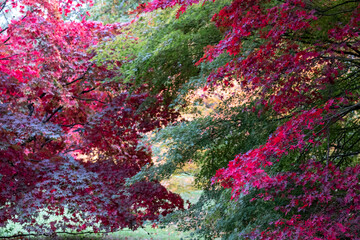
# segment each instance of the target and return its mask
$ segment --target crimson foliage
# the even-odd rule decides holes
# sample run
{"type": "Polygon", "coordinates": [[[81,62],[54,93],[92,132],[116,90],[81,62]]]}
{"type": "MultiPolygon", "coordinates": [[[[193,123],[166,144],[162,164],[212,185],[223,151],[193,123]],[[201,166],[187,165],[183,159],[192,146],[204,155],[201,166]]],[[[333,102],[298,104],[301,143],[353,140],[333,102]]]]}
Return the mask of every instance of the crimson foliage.
{"type": "MultiPolygon", "coordinates": [[[[224,34],[224,38],[216,45],[207,47],[204,56],[198,63],[211,61],[223,54],[228,54],[232,59],[214,71],[208,78],[209,85],[222,81],[225,85],[230,84],[230,79],[237,81],[241,84],[243,90],[260,98],[256,105],[263,107],[259,114],[271,109],[288,120],[283,124],[270,136],[265,144],[238,155],[229,163],[227,168],[218,170],[213,179],[213,183],[220,183],[223,187],[232,189],[232,196],[235,201],[252,192],[260,192],[252,201],[275,202],[274,210],[279,212],[281,217],[262,226],[255,227],[251,232],[242,234],[244,238],[278,239],[355,239],[360,235],[359,214],[360,209],[359,168],[359,133],[358,110],[360,109],[359,96],[359,69],[360,47],[359,34],[360,6],[358,1],[314,1],[292,0],[279,1],[261,0],[234,0],[211,18],[224,34]],[[295,158],[290,162],[288,155],[295,158]]],[[[197,0],[180,1],[172,0],[156,0],[138,7],[139,12],[153,11],[179,5],[178,16],[186,11],[187,7],[201,2],[197,0]]]]}
{"type": "MultiPolygon", "coordinates": [[[[4,227],[8,220],[21,223],[27,231],[45,234],[54,233],[59,230],[71,229],[81,231],[90,226],[96,232],[102,230],[114,230],[126,227],[134,229],[140,226],[147,220],[153,220],[174,210],[183,208],[183,200],[177,195],[166,190],[158,181],[143,181],[129,186],[125,184],[126,179],[138,173],[143,165],[152,164],[150,147],[141,142],[142,135],[164,125],[176,118],[177,114],[168,108],[160,94],[150,96],[145,86],[140,86],[130,92],[131,84],[125,85],[111,79],[115,77],[120,78],[116,69],[108,70],[105,65],[96,65],[93,59],[97,45],[110,40],[122,32],[123,24],[104,25],[97,22],[87,21],[84,16],[82,22],[64,21],[62,16],[66,15],[87,3],[86,1],[70,1],[6,0],[0,2],[0,12],[16,11],[16,18],[1,29],[0,42],[0,137],[0,227],[4,227]],[[35,220],[40,216],[47,221],[50,215],[56,215],[60,217],[46,224],[35,220]]],[[[120,62],[111,63],[120,66],[120,62]]]]}

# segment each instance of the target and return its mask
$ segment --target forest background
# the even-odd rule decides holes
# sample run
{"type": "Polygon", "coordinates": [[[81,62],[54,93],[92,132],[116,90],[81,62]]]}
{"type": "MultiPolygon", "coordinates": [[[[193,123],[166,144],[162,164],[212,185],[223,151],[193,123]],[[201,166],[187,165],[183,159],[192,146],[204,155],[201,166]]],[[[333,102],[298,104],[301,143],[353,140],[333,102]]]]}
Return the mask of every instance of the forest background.
{"type": "Polygon", "coordinates": [[[132,230],[151,225],[155,228],[174,226],[185,234],[182,238],[265,239],[356,239],[360,234],[360,182],[359,70],[360,44],[359,37],[360,3],[355,0],[283,0],[239,0],[197,1],[156,0],[151,2],[127,1],[73,1],[1,0],[0,5],[1,18],[0,55],[0,124],[0,238],[41,236],[54,237],[62,233],[109,233],[123,229],[132,230]],[[163,181],[177,175],[173,183],[185,179],[184,174],[193,175],[199,200],[167,190],[163,181]],[[21,232],[10,228],[8,222],[21,225],[21,232]],[[193,202],[183,202],[186,196],[193,202]]]}

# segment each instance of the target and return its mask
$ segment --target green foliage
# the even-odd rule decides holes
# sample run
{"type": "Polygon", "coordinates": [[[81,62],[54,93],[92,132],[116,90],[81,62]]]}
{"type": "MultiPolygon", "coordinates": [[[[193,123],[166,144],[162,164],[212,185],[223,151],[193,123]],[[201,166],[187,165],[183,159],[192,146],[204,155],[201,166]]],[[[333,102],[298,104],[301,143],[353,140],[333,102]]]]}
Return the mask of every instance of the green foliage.
{"type": "MultiPolygon", "coordinates": [[[[160,152],[154,151],[158,158],[166,162],[153,168],[158,170],[150,176],[161,178],[167,178],[178,168],[182,168],[186,162],[191,161],[200,167],[200,171],[197,175],[197,183],[204,186],[209,186],[211,178],[217,169],[223,167],[240,152],[246,152],[254,146],[258,146],[263,143],[268,135],[282,121],[270,116],[270,113],[259,116],[256,112],[248,111],[244,111],[244,105],[235,106],[230,108],[228,106],[236,97],[227,100],[219,104],[208,116],[202,117],[198,117],[190,121],[184,121],[165,128],[158,132],[152,140],[153,143],[161,143],[158,147],[168,150],[160,152]]],[[[146,172],[147,176],[152,173],[146,172]]]]}
{"type": "MultiPolygon", "coordinates": [[[[111,60],[121,61],[121,67],[118,80],[130,83],[136,87],[145,83],[150,86],[152,93],[156,93],[163,92],[166,100],[170,102],[179,96],[179,91],[185,93],[199,86],[194,86],[196,82],[190,79],[194,78],[199,79],[199,74],[203,77],[204,73],[199,70],[201,69],[193,64],[202,57],[204,47],[217,42],[221,39],[222,35],[220,31],[210,22],[211,16],[221,8],[227,1],[218,3],[208,3],[201,7],[201,5],[195,5],[188,9],[186,14],[182,15],[176,20],[176,14],[177,10],[171,9],[156,12],[143,15],[133,24],[123,34],[113,41],[105,43],[99,53],[97,59],[100,62],[111,60]]],[[[180,94],[182,97],[187,94],[180,94]]]]}
{"type": "Polygon", "coordinates": [[[231,190],[221,190],[212,188],[203,192],[198,202],[193,205],[185,211],[169,214],[163,221],[164,225],[170,222],[177,222],[179,228],[185,231],[193,231],[199,236],[209,239],[217,238],[234,240],[239,239],[239,235],[249,233],[254,227],[267,225],[268,221],[269,223],[282,216],[278,212],[274,211],[274,206],[279,202],[252,201],[252,198],[256,196],[259,192],[253,192],[236,200],[231,201],[231,190]]]}
{"type": "Polygon", "coordinates": [[[91,14],[91,19],[105,23],[123,22],[127,22],[131,19],[131,15],[129,15],[129,11],[135,10],[137,6],[142,3],[147,2],[146,0],[94,0],[94,6],[89,10],[91,14]]]}
{"type": "MultiPolygon", "coordinates": [[[[256,225],[266,222],[275,217],[276,213],[267,211],[269,202],[265,203],[258,201],[254,202],[248,201],[256,194],[255,192],[237,201],[230,201],[230,190],[220,190],[215,186],[211,185],[211,178],[219,168],[226,167],[229,161],[233,159],[238,153],[247,151],[264,143],[271,132],[287,118],[274,117],[271,112],[259,116],[256,111],[244,111],[244,107],[250,109],[254,103],[235,104],[240,95],[236,95],[215,105],[211,99],[200,102],[200,113],[209,112],[208,116],[198,117],[188,121],[184,121],[160,130],[152,140],[154,144],[153,148],[155,157],[161,160],[161,164],[145,169],[131,180],[135,181],[144,178],[164,179],[169,178],[172,174],[185,166],[190,161],[200,168],[196,175],[196,185],[204,190],[198,202],[184,211],[174,213],[161,221],[165,225],[175,221],[183,231],[192,230],[204,237],[210,239],[220,236],[227,239],[236,239],[239,233],[246,232],[256,225]]],[[[194,117],[197,114],[189,114],[194,117]]]]}

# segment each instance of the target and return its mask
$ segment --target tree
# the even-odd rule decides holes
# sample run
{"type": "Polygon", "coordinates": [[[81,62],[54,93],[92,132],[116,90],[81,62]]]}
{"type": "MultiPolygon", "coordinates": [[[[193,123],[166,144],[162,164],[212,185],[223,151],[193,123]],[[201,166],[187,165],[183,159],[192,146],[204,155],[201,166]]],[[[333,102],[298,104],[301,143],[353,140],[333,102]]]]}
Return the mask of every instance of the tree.
{"type": "MultiPolygon", "coordinates": [[[[237,219],[240,229],[235,230],[244,238],[277,239],[355,239],[359,234],[358,217],[360,192],[359,185],[359,127],[358,116],[359,104],[358,100],[359,92],[359,3],[355,1],[305,1],[297,0],[275,1],[258,1],[234,0],[211,18],[224,34],[224,38],[217,44],[207,47],[205,54],[198,64],[213,61],[227,53],[232,58],[210,74],[208,80],[209,84],[222,82],[226,85],[231,84],[230,79],[237,81],[250,96],[256,96],[253,109],[243,104],[243,111],[263,115],[273,111],[284,121],[279,121],[277,129],[259,146],[255,144],[251,150],[243,148],[243,153],[239,154],[224,168],[218,170],[212,181],[232,190],[232,197],[238,207],[245,206],[255,209],[250,217],[241,217],[237,219]],[[258,221],[265,215],[258,209],[267,209],[265,221],[258,221]]],[[[144,12],[173,7],[179,3],[178,13],[184,13],[192,5],[200,1],[162,1],[156,0],[139,7],[137,11],[144,12]]],[[[224,229],[224,225],[217,228],[224,229]]]]}
{"type": "Polygon", "coordinates": [[[131,20],[131,11],[137,7],[138,5],[143,3],[145,1],[139,0],[95,0],[93,7],[89,8],[89,12],[91,13],[91,18],[95,20],[100,21],[104,23],[127,22],[131,20]]]}
{"type": "MultiPolygon", "coordinates": [[[[119,80],[125,84],[132,83],[135,88],[147,83],[150,94],[155,94],[162,93],[165,101],[174,105],[181,106],[188,91],[195,89],[199,86],[197,79],[200,73],[200,69],[193,64],[201,58],[205,46],[218,42],[221,38],[221,32],[212,24],[208,24],[212,15],[224,5],[224,3],[214,5],[195,6],[188,11],[188,15],[174,21],[176,15],[176,11],[170,9],[166,11],[144,14],[140,16],[131,24],[127,28],[127,34],[120,35],[110,43],[100,46],[96,57],[98,61],[120,61],[124,64],[120,65],[121,76],[119,80]]],[[[107,67],[112,67],[109,63],[107,67]]]]}
{"type": "Polygon", "coordinates": [[[162,94],[150,94],[145,85],[132,88],[130,84],[123,84],[112,79],[120,74],[117,70],[122,63],[118,61],[110,63],[118,67],[111,70],[106,68],[106,63],[101,64],[94,59],[98,43],[109,41],[124,30],[124,24],[103,25],[97,22],[87,21],[83,15],[81,21],[65,21],[61,17],[82,6],[86,1],[67,1],[5,0],[0,3],[0,10],[6,12],[10,7],[19,9],[17,17],[1,30],[0,74],[1,78],[0,117],[0,227],[5,226],[8,220],[21,223],[27,231],[42,234],[54,234],[60,230],[73,229],[80,231],[90,227],[96,232],[102,230],[114,231],[120,228],[128,227],[134,230],[148,220],[153,220],[172,211],[183,207],[183,201],[178,195],[168,191],[157,181],[142,181],[132,185],[125,185],[125,179],[135,175],[145,164],[152,164],[150,148],[141,141],[142,135],[175,119],[179,115],[164,103],[162,94]],[[45,223],[36,222],[37,216],[47,220],[50,215],[58,215],[59,219],[45,223]]]}

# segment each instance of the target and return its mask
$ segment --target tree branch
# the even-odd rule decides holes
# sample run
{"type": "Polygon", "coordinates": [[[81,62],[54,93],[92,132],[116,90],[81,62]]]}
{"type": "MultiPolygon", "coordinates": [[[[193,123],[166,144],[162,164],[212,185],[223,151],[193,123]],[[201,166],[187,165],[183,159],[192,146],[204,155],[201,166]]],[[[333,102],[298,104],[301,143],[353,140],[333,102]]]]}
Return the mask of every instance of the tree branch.
{"type": "Polygon", "coordinates": [[[332,156],[330,157],[333,158],[342,157],[340,158],[351,156],[355,156],[360,154],[360,150],[359,152],[355,152],[344,154],[340,154],[332,156]]]}
{"type": "Polygon", "coordinates": [[[92,91],[96,89],[96,87],[94,87],[88,90],[84,90],[81,92],[79,93],[82,94],[87,93],[92,91]]]}
{"type": "MultiPolygon", "coordinates": [[[[340,3],[338,4],[333,6],[326,9],[314,9],[318,12],[320,12],[324,13],[334,9],[341,6],[351,3],[356,3],[360,1],[356,0],[348,0],[350,1],[346,1],[342,3],[340,3]]],[[[322,15],[324,14],[319,14],[322,15]]],[[[326,16],[328,16],[327,14],[326,16]]]]}
{"type": "Polygon", "coordinates": [[[106,102],[101,101],[97,99],[91,98],[90,99],[77,97],[78,96],[74,96],[72,97],[79,100],[88,101],[96,101],[101,103],[106,104],[106,102]]]}
{"type": "Polygon", "coordinates": [[[58,126],[65,127],[73,127],[77,125],[85,125],[81,123],[74,123],[72,124],[61,124],[58,126]]]}
{"type": "Polygon", "coordinates": [[[10,37],[8,37],[3,43],[3,44],[7,44],[5,43],[10,40],[10,37]]]}
{"type": "Polygon", "coordinates": [[[1,5],[2,5],[0,11],[0,12],[3,11],[4,7],[5,9],[6,4],[8,1],[9,0],[5,0],[1,5]]]}
{"type": "Polygon", "coordinates": [[[58,107],[45,121],[44,119],[43,123],[44,123],[48,122],[54,115],[62,109],[63,109],[63,106],[58,107]]]}
{"type": "MultiPolygon", "coordinates": [[[[14,54],[14,55],[2,58],[0,58],[0,60],[8,60],[12,57],[17,55],[19,54],[14,54]]],[[[9,38],[8,37],[8,39],[9,39],[9,38]]],[[[4,43],[5,43],[5,42],[4,41],[4,43]]]]}
{"type": "Polygon", "coordinates": [[[64,86],[68,86],[84,78],[90,69],[91,68],[91,64],[86,70],[83,75],[76,79],[63,85],[64,86]]]}
{"type": "Polygon", "coordinates": [[[30,103],[29,105],[28,103],[29,115],[27,115],[31,117],[34,111],[34,103],[30,103]]]}

